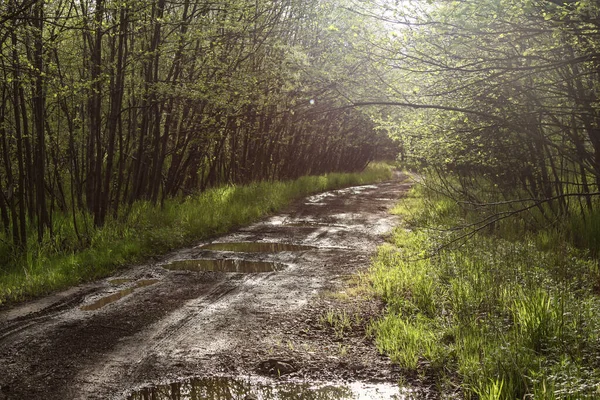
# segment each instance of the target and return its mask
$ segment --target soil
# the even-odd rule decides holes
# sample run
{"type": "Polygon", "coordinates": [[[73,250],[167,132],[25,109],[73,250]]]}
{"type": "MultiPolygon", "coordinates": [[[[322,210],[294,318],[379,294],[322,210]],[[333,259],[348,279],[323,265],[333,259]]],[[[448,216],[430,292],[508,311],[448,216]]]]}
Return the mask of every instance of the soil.
{"type": "Polygon", "coordinates": [[[255,252],[251,245],[233,245],[238,251],[229,251],[222,245],[203,248],[208,242],[174,252],[151,264],[134,266],[109,279],[83,285],[58,294],[0,311],[0,399],[124,399],[140,388],[200,376],[265,376],[284,381],[352,381],[397,383],[402,375],[385,356],[380,355],[366,331],[370,322],[381,314],[382,305],[354,283],[368,267],[376,249],[397,221],[388,211],[410,186],[400,174],[393,181],[327,192],[298,201],[281,213],[227,235],[213,239],[211,243],[261,242],[255,252]],[[218,260],[219,268],[211,270],[209,261],[187,262],[183,260],[218,260]],[[184,268],[189,263],[203,268],[184,268]],[[169,263],[178,267],[168,269],[169,263]]]}

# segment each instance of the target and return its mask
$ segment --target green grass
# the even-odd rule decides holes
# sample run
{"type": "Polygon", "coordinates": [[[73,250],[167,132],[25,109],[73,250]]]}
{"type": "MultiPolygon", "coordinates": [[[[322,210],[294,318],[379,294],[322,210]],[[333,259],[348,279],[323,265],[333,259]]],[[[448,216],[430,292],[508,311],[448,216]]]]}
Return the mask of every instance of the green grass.
{"type": "Polygon", "coordinates": [[[430,194],[418,187],[395,210],[405,220],[394,232],[390,243],[380,248],[370,273],[372,289],[387,303],[385,315],[370,328],[379,348],[410,375],[424,377],[435,381],[442,395],[456,394],[465,399],[585,399],[600,398],[600,301],[599,295],[600,279],[598,260],[564,241],[559,241],[560,235],[539,231],[528,234],[520,230],[519,240],[510,232],[508,220],[492,234],[480,232],[460,246],[443,247],[439,252],[433,252],[457,233],[441,229],[461,224],[471,218],[450,201],[430,194]]]}
{"type": "Polygon", "coordinates": [[[320,317],[320,321],[321,325],[325,326],[330,327],[334,330],[336,338],[342,338],[345,332],[352,330],[352,319],[345,310],[339,311],[329,310],[320,317]]]}
{"type": "Polygon", "coordinates": [[[391,178],[391,168],[385,164],[373,164],[360,174],[334,173],[321,176],[306,176],[293,181],[279,182],[259,182],[243,186],[230,186],[212,189],[183,199],[167,200],[162,208],[155,207],[147,202],[135,202],[126,219],[109,221],[100,229],[91,228],[91,218],[87,215],[77,215],[79,229],[87,225],[89,233],[83,242],[75,234],[74,224],[71,217],[55,216],[54,221],[56,235],[39,243],[32,239],[26,253],[20,257],[11,257],[9,250],[0,248],[0,305],[20,301],[84,282],[112,275],[120,267],[145,260],[152,256],[230,231],[240,226],[246,225],[280,209],[295,199],[320,191],[379,181],[391,178]]]}

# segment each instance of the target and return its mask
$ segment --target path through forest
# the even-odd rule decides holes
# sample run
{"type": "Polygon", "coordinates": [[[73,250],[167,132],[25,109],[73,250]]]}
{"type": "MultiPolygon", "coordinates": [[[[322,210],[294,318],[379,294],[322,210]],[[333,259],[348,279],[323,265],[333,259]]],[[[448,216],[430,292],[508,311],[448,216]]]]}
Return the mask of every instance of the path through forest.
{"type": "Polygon", "coordinates": [[[374,398],[391,398],[399,375],[387,359],[378,354],[371,340],[365,339],[364,328],[381,306],[375,300],[347,294],[353,289],[348,283],[349,276],[367,268],[376,247],[396,221],[387,211],[410,186],[399,176],[394,181],[327,192],[296,202],[284,212],[232,233],[194,247],[174,252],[153,263],[127,268],[121,275],[77,288],[0,312],[0,399],[118,399],[122,398],[193,399],[196,392],[211,393],[226,390],[243,399],[249,392],[258,398],[276,398],[273,390],[285,393],[291,383],[306,382],[313,384],[312,389],[303,388],[303,398],[354,398],[353,391],[374,398]]]}

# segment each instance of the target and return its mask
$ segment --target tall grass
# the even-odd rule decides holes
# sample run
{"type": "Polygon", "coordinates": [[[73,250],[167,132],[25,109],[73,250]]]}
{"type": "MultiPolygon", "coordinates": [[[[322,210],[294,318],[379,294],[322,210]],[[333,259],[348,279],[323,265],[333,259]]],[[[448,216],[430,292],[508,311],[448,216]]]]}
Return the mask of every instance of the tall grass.
{"type": "Polygon", "coordinates": [[[600,276],[598,260],[564,241],[559,241],[557,232],[549,234],[539,230],[527,235],[519,226],[520,240],[510,233],[508,221],[493,234],[480,232],[460,246],[444,247],[438,252],[431,252],[452,237],[452,232],[441,229],[470,220],[453,202],[427,193],[422,188],[416,190],[394,210],[404,217],[404,223],[395,230],[390,243],[380,248],[370,274],[373,289],[387,304],[386,315],[372,326],[371,330],[381,351],[386,353],[404,369],[435,380],[444,395],[459,392],[461,397],[469,399],[585,399],[600,398],[600,276]]]}
{"type": "Polygon", "coordinates": [[[208,190],[199,194],[180,199],[167,200],[161,208],[142,201],[134,204],[125,219],[121,218],[108,221],[102,228],[93,229],[89,215],[78,215],[76,219],[78,227],[88,226],[89,235],[83,241],[77,237],[72,217],[54,216],[54,236],[40,243],[31,239],[28,250],[20,257],[11,257],[8,247],[0,248],[0,305],[18,301],[83,282],[107,276],[119,268],[203,239],[221,234],[240,226],[248,224],[268,214],[279,210],[293,200],[320,191],[379,181],[391,178],[391,168],[385,164],[373,164],[361,173],[333,173],[321,176],[306,176],[293,181],[279,182],[259,182],[243,186],[228,186],[208,190]]]}

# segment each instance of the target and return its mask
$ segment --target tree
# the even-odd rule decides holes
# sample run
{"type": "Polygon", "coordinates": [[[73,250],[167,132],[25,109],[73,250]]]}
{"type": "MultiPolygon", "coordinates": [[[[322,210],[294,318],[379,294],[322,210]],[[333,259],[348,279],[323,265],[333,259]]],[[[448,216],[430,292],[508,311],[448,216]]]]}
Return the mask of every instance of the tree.
{"type": "Polygon", "coordinates": [[[561,214],[573,209],[567,206],[568,199],[587,198],[581,207],[593,207],[589,197],[599,189],[600,154],[598,144],[598,34],[598,5],[590,1],[558,3],[554,2],[499,0],[467,1],[436,1],[424,6],[419,2],[403,1],[399,7],[391,7],[387,2],[379,9],[363,11],[386,22],[391,33],[372,44],[379,52],[373,53],[379,66],[380,91],[370,98],[353,99],[355,104],[376,104],[390,106],[402,106],[401,110],[380,115],[379,122],[393,131],[414,161],[435,169],[451,172],[460,179],[462,195],[475,196],[470,183],[482,176],[501,189],[505,195],[550,200],[551,212],[561,214]]]}
{"type": "Polygon", "coordinates": [[[216,4],[192,0],[78,0],[24,1],[9,0],[0,3],[0,71],[1,75],[0,142],[2,157],[0,164],[0,221],[3,231],[16,248],[24,248],[30,232],[35,230],[38,240],[75,247],[85,245],[92,225],[101,226],[110,218],[122,218],[136,201],[146,200],[158,205],[167,197],[193,192],[217,185],[267,179],[286,179],[304,174],[361,169],[376,153],[378,144],[385,141],[364,111],[343,108],[342,87],[367,80],[368,68],[354,51],[351,35],[359,31],[360,21],[333,1],[227,0],[216,4]],[[69,213],[79,243],[66,244],[54,234],[53,215],[69,213]]]}

